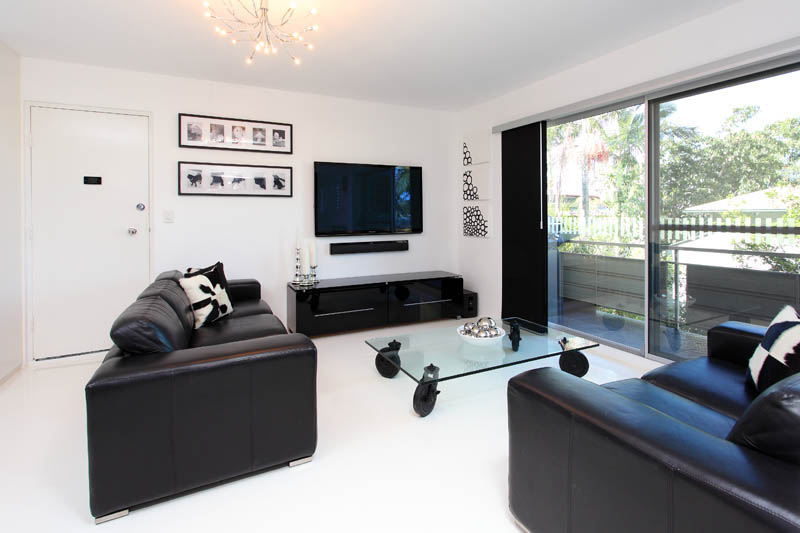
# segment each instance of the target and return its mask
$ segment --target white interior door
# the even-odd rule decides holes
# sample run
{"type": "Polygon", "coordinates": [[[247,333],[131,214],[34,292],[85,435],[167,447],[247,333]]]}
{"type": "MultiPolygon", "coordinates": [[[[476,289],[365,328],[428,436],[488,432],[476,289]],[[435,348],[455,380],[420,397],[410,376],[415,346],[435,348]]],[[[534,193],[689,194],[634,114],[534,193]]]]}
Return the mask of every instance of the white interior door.
{"type": "Polygon", "coordinates": [[[100,351],[110,347],[109,329],[114,319],[143,290],[149,279],[149,118],[141,116],[32,106],[30,120],[31,177],[30,288],[32,311],[32,350],[34,359],[38,359],[100,351]]]}

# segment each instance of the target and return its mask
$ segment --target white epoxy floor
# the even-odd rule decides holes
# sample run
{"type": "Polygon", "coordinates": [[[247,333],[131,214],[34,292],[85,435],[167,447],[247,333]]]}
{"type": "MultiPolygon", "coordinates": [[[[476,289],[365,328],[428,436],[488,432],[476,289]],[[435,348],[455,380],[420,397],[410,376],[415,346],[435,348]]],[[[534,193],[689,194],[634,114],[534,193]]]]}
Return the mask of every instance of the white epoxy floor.
{"type": "MultiPolygon", "coordinates": [[[[88,506],[87,460],[83,387],[97,366],[97,362],[51,367],[26,367],[0,386],[0,531],[94,532],[171,531],[211,532],[230,531],[308,532],[312,531],[385,532],[404,531],[519,532],[507,509],[507,448],[506,385],[509,378],[531,368],[557,364],[557,359],[515,366],[443,383],[435,410],[425,419],[417,417],[410,406],[414,383],[402,373],[390,381],[379,376],[374,367],[374,352],[363,342],[365,338],[403,331],[460,324],[460,320],[318,338],[318,395],[319,445],[312,463],[293,468],[281,468],[134,511],[126,517],[95,527],[88,506]]],[[[586,378],[599,383],[639,376],[656,363],[599,348],[588,352],[592,368],[586,378]]]]}

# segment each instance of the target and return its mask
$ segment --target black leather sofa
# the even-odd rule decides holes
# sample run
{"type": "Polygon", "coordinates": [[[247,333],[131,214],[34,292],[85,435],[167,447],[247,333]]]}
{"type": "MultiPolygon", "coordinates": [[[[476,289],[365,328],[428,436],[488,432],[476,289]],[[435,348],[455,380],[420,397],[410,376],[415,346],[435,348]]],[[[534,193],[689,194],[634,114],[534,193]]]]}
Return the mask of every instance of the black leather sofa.
{"type": "Polygon", "coordinates": [[[126,514],[129,508],[249,473],[309,458],[315,451],[317,439],[316,402],[316,347],[303,334],[289,334],[261,297],[259,283],[254,280],[229,280],[228,293],[234,308],[233,314],[195,331],[190,303],[179,284],[180,271],[162,273],[112,325],[112,339],[118,340],[86,386],[87,425],[91,514],[100,520],[126,514]],[[117,346],[123,344],[151,353],[132,355],[117,346]]]}
{"type": "Polygon", "coordinates": [[[509,454],[509,493],[511,513],[525,530],[538,533],[559,532],[755,532],[800,530],[800,374],[789,377],[758,395],[746,380],[746,364],[766,328],[728,321],[708,332],[708,357],[665,365],[638,379],[623,380],[600,386],[552,368],[535,369],[515,377],[508,384],[509,454]]]}

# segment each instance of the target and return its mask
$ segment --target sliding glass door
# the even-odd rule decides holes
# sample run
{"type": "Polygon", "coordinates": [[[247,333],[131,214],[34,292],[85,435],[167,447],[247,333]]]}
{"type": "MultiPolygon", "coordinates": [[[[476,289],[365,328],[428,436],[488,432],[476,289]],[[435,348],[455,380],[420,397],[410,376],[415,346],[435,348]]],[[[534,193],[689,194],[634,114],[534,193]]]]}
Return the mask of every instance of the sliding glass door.
{"type": "Polygon", "coordinates": [[[589,334],[610,344],[641,351],[644,343],[645,277],[645,126],[643,104],[547,126],[547,157],[549,320],[563,327],[589,334]]]}
{"type": "Polygon", "coordinates": [[[651,182],[651,252],[649,346],[651,354],[671,359],[683,359],[706,355],[706,333],[710,327],[730,319],[767,325],[784,304],[800,307],[800,152],[800,74],[796,71],[721,87],[715,87],[652,102],[650,123],[653,172],[651,182]]]}
{"type": "Polygon", "coordinates": [[[784,304],[800,307],[800,103],[800,72],[793,66],[647,101],[628,107],[547,123],[548,310],[550,323],[634,352],[676,360],[706,355],[707,329],[730,319],[767,325],[784,304]]]}

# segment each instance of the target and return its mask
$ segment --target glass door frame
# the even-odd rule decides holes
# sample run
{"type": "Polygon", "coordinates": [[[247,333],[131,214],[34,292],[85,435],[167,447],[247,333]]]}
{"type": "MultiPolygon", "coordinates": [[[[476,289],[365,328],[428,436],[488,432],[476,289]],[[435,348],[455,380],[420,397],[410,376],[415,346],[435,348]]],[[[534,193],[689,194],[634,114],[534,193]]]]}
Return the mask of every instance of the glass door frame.
{"type": "Polygon", "coordinates": [[[655,283],[659,278],[657,265],[653,265],[653,258],[661,257],[661,246],[657,233],[662,230],[660,222],[652,217],[659,213],[660,191],[658,180],[660,176],[660,120],[659,106],[664,103],[744,84],[800,70],[800,63],[796,54],[792,54],[792,61],[778,60],[779,66],[762,65],[762,69],[753,65],[725,75],[715,76],[716,81],[708,80],[706,84],[696,81],[687,83],[685,87],[662,92],[656,96],[645,96],[643,100],[645,108],[645,138],[647,142],[645,164],[645,216],[646,230],[645,234],[646,252],[645,257],[646,279],[644,339],[644,358],[671,364],[672,359],[656,355],[651,350],[650,329],[660,311],[652,297],[656,288],[655,283]]]}
{"type": "Polygon", "coordinates": [[[655,282],[658,278],[657,265],[653,265],[653,258],[661,257],[661,245],[657,236],[661,229],[658,221],[651,218],[658,213],[659,192],[658,181],[659,175],[660,123],[659,105],[663,103],[800,70],[800,53],[795,52],[688,81],[684,81],[637,97],[629,97],[609,104],[578,110],[573,106],[570,112],[545,121],[545,127],[555,125],[638,104],[643,104],[645,131],[645,213],[645,250],[644,339],[642,351],[549,321],[550,327],[597,341],[605,345],[659,362],[670,363],[674,360],[652,353],[650,335],[653,318],[658,314],[657,303],[651,296],[655,288],[655,282]]]}

